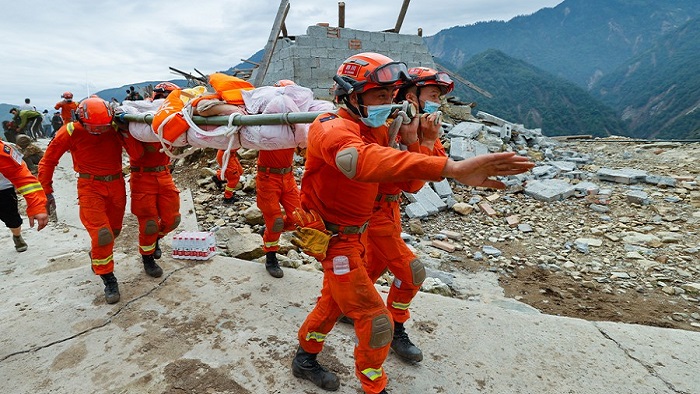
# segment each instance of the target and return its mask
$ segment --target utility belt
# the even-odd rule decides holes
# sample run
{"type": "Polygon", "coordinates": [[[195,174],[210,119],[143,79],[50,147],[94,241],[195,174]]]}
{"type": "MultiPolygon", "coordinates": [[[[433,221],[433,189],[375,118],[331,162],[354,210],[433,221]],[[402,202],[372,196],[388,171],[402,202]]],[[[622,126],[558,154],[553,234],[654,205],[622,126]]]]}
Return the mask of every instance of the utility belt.
{"type": "Polygon", "coordinates": [[[146,167],[144,167],[130,166],[130,171],[133,172],[159,172],[164,171],[169,169],[169,166],[146,167]]]}
{"type": "Polygon", "coordinates": [[[361,234],[366,231],[369,224],[369,220],[360,226],[343,226],[325,221],[324,222],[325,226],[327,230],[333,233],[338,234],[344,234],[348,235],[357,234],[361,234]]]}
{"type": "Polygon", "coordinates": [[[375,199],[376,202],[385,202],[389,203],[390,202],[396,202],[400,200],[401,194],[378,194],[376,198],[375,199]]]}
{"type": "Polygon", "coordinates": [[[277,168],[258,166],[257,168],[259,172],[263,172],[277,174],[286,174],[291,172],[293,168],[294,167],[277,168]]]}
{"type": "Polygon", "coordinates": [[[94,175],[86,173],[78,173],[78,178],[89,179],[97,181],[101,181],[108,182],[113,181],[119,179],[123,177],[123,174],[124,173],[120,172],[115,174],[109,175],[94,175]]]}

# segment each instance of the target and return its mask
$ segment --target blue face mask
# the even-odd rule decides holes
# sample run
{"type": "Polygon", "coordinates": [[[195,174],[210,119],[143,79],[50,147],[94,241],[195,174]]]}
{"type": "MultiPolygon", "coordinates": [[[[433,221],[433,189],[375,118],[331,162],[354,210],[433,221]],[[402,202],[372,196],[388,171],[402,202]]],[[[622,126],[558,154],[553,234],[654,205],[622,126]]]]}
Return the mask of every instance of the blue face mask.
{"type": "Polygon", "coordinates": [[[366,106],[368,116],[360,119],[366,126],[374,128],[379,127],[385,124],[392,110],[392,104],[387,104],[383,105],[372,105],[366,106]]]}
{"type": "Polygon", "coordinates": [[[426,101],[424,102],[423,111],[426,113],[430,114],[434,113],[439,109],[440,105],[441,104],[430,101],[426,101]]]}

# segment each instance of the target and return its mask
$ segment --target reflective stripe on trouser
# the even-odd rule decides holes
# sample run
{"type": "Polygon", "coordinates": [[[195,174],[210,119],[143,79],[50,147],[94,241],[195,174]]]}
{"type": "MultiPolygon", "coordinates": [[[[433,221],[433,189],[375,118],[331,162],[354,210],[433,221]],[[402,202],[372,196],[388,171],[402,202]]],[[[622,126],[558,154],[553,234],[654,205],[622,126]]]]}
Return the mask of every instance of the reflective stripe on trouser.
{"type": "Polygon", "coordinates": [[[398,201],[388,204],[381,204],[381,208],[373,213],[368,229],[368,251],[366,267],[370,279],[375,281],[388,269],[396,278],[390,289],[387,298],[387,306],[395,322],[404,323],[410,318],[410,312],[408,308],[412,300],[420,289],[424,276],[420,278],[414,278],[414,273],[410,265],[416,258],[401,237],[400,213],[398,201]],[[417,284],[413,281],[418,279],[422,282],[417,284]]]}
{"type": "Polygon", "coordinates": [[[362,258],[364,247],[358,235],[339,235],[331,239],[326,258],[322,263],[324,270],[323,286],[317,303],[300,328],[298,334],[299,345],[308,353],[319,353],[323,348],[325,337],[334,326],[338,317],[343,314],[353,319],[357,342],[354,352],[356,374],[366,392],[378,393],[386,386],[387,380],[386,374],[382,372],[382,365],[389,351],[393,329],[389,314],[380,295],[367,275],[362,258]],[[351,272],[343,275],[335,275],[332,270],[333,258],[340,255],[348,256],[351,272]],[[386,322],[384,325],[377,325],[378,321],[386,322]]]}
{"type": "Polygon", "coordinates": [[[156,241],[176,228],[180,221],[180,215],[179,211],[180,205],[179,191],[175,185],[171,175],[167,172],[150,173],[146,172],[131,173],[130,185],[131,203],[131,212],[137,217],[139,226],[139,254],[148,255],[154,253],[156,241]]]}
{"type": "Polygon", "coordinates": [[[113,258],[114,232],[121,231],[126,204],[126,192],[123,178],[108,182],[79,178],[77,182],[80,220],[91,237],[91,251],[92,267],[95,274],[100,275],[113,272],[114,263],[113,258]]]}
{"type": "Polygon", "coordinates": [[[296,181],[292,173],[282,174],[284,175],[257,172],[256,183],[257,193],[256,202],[263,215],[265,222],[265,231],[263,235],[263,249],[265,253],[279,250],[279,246],[278,241],[282,232],[291,229],[291,222],[282,212],[280,205],[283,207],[286,213],[290,213],[300,206],[300,199],[299,192],[296,181]]]}

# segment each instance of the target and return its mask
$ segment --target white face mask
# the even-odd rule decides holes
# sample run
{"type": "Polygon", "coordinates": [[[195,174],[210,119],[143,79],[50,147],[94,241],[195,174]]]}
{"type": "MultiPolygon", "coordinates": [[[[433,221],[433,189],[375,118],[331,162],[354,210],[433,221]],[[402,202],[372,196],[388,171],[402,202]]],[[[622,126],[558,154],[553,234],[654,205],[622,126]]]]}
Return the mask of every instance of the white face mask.
{"type": "Polygon", "coordinates": [[[388,118],[391,113],[393,105],[391,104],[385,104],[383,105],[372,105],[366,106],[367,112],[367,117],[362,117],[361,120],[366,126],[374,128],[379,127],[385,124],[388,118]]]}
{"type": "Polygon", "coordinates": [[[435,102],[429,101],[425,101],[423,107],[423,111],[426,113],[431,114],[435,112],[439,109],[440,105],[440,104],[435,102]]]}

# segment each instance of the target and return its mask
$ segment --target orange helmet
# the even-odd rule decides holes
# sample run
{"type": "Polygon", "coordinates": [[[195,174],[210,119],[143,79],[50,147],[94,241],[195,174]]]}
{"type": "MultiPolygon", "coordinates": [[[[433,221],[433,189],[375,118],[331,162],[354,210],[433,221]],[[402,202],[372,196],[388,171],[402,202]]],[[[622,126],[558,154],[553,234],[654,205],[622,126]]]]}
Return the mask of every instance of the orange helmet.
{"type": "Polygon", "coordinates": [[[67,91],[68,92],[64,92],[61,96],[62,98],[70,100],[73,98],[73,94],[71,92],[67,91]]]}
{"type": "Polygon", "coordinates": [[[94,97],[90,97],[90,98],[83,100],[79,105],[76,111],[76,117],[83,127],[91,134],[101,134],[110,130],[114,112],[107,102],[100,98],[94,97]]]}
{"type": "Polygon", "coordinates": [[[400,83],[409,80],[408,70],[406,64],[402,62],[396,62],[386,56],[377,53],[367,52],[354,55],[345,60],[338,69],[336,75],[333,79],[336,83],[335,90],[335,96],[346,96],[353,92],[358,93],[362,93],[373,88],[389,86],[396,86],[400,83]]]}
{"type": "Polygon", "coordinates": [[[296,85],[296,84],[294,81],[286,79],[283,79],[278,81],[273,84],[274,87],[282,87],[296,85]]]}
{"type": "Polygon", "coordinates": [[[454,83],[447,73],[438,71],[427,67],[415,67],[408,70],[408,73],[410,77],[409,85],[421,86],[436,85],[440,88],[442,95],[444,95],[450,92],[454,89],[454,83]]]}

